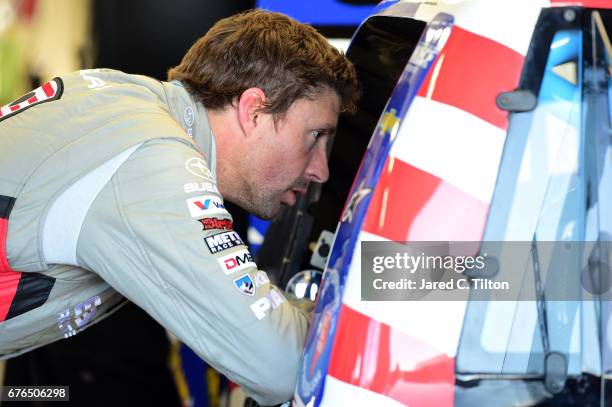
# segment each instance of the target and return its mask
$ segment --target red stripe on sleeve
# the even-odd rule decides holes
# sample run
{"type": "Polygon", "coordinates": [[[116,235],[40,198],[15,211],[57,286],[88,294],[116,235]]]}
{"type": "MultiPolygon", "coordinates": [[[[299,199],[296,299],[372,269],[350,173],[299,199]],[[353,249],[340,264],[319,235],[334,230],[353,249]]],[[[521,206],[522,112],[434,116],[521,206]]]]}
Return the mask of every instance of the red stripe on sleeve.
{"type": "Polygon", "coordinates": [[[8,225],[8,220],[6,219],[0,218],[0,322],[5,320],[16,292],[22,273],[13,271],[9,266],[6,254],[6,240],[8,225]]]}
{"type": "Polygon", "coordinates": [[[339,318],[337,332],[328,372],[331,376],[342,381],[392,398],[407,406],[453,406],[454,396],[454,359],[424,343],[396,330],[392,327],[360,313],[343,304],[339,318]]]}
{"type": "Polygon", "coordinates": [[[49,97],[53,96],[55,93],[55,92],[50,82],[47,82],[41,86],[46,96],[49,97]]]}
{"type": "Polygon", "coordinates": [[[524,58],[521,54],[503,45],[455,26],[448,40],[427,76],[419,91],[419,95],[425,97],[431,92],[431,99],[454,106],[472,114],[502,129],[507,129],[507,112],[500,109],[496,106],[496,98],[502,92],[514,90],[518,85],[524,58]]]}

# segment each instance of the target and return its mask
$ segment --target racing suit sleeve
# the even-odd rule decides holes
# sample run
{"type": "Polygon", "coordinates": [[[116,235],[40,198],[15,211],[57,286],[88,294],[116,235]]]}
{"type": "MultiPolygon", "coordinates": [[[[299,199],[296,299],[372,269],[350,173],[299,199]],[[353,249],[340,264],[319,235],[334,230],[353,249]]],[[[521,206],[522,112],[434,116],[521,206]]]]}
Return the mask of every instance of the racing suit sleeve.
{"type": "Polygon", "coordinates": [[[98,274],[119,292],[138,305],[190,347],[212,366],[245,389],[246,393],[263,405],[277,404],[291,398],[295,385],[308,323],[306,314],[289,304],[279,289],[270,284],[265,272],[258,270],[246,247],[231,227],[231,216],[223,207],[222,200],[212,179],[206,179],[209,170],[190,166],[204,161],[199,152],[177,140],[163,139],[150,141],[139,147],[119,169],[95,199],[86,216],[77,244],[77,259],[82,266],[98,274]]]}

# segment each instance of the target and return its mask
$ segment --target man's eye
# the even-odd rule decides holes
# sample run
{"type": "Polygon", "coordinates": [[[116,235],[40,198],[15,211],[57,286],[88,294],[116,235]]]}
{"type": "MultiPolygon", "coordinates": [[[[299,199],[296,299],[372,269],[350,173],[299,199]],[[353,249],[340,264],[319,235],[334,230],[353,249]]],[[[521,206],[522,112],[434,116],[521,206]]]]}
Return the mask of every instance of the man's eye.
{"type": "Polygon", "coordinates": [[[315,139],[318,139],[322,134],[323,136],[324,132],[323,130],[315,130],[311,132],[311,133],[315,139]]]}

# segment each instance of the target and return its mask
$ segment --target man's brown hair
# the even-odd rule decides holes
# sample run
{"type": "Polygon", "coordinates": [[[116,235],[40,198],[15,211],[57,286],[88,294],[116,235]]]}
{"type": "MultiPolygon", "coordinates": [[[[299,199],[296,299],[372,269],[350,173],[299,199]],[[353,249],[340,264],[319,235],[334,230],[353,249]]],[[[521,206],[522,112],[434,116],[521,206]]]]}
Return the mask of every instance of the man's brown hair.
{"type": "Polygon", "coordinates": [[[220,20],[190,48],[179,65],[169,70],[168,80],[179,79],[208,109],[220,109],[230,104],[248,88],[260,87],[268,98],[263,112],[282,117],[293,103],[300,98],[313,98],[326,86],[337,92],[341,99],[343,111],[355,111],[359,92],[355,68],[345,56],[329,44],[325,38],[310,26],[298,22],[282,14],[260,10],[252,10],[220,20]]]}

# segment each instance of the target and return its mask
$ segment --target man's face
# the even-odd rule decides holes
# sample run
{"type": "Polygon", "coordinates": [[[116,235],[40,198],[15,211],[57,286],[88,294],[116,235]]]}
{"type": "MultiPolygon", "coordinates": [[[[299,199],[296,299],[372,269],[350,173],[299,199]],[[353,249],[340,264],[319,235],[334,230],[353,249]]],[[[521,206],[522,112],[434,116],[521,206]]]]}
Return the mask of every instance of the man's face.
{"type": "Polygon", "coordinates": [[[329,174],[326,151],[328,139],[335,130],[340,109],[340,98],[333,90],[326,88],[314,99],[300,99],[293,103],[284,116],[275,122],[271,114],[260,114],[257,133],[243,162],[243,172],[248,182],[243,193],[241,205],[247,210],[265,219],[275,217],[283,206],[293,206],[300,195],[304,194],[310,182],[322,183],[328,180],[329,174]]]}

